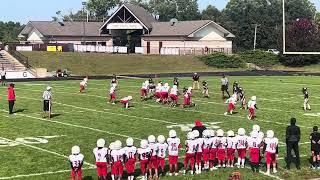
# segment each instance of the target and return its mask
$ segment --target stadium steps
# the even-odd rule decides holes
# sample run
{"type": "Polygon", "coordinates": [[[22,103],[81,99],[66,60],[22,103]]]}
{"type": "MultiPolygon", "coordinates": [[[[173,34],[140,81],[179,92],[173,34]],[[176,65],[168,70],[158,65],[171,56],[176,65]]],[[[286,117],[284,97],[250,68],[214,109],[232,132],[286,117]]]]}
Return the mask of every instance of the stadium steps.
{"type": "Polygon", "coordinates": [[[1,50],[0,53],[0,65],[1,69],[3,67],[6,69],[4,70],[13,71],[25,71],[26,69],[26,67],[22,64],[15,58],[12,56],[7,52],[3,50],[1,50]]]}

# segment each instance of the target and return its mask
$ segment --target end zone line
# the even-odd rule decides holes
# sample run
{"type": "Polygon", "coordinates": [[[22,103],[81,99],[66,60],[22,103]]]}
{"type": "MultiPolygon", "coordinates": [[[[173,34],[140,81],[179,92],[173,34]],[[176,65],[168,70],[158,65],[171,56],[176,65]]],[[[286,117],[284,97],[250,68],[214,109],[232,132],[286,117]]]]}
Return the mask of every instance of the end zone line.
{"type": "MultiPolygon", "coordinates": [[[[66,156],[62,154],[52,151],[38,147],[31,145],[16,141],[2,137],[0,137],[0,139],[2,139],[8,141],[17,143],[30,148],[35,149],[40,151],[45,152],[61,157],[68,159],[68,156],[66,156]]],[[[84,164],[85,164],[92,168],[97,166],[94,166],[96,165],[86,162],[84,162],[84,164]]]]}

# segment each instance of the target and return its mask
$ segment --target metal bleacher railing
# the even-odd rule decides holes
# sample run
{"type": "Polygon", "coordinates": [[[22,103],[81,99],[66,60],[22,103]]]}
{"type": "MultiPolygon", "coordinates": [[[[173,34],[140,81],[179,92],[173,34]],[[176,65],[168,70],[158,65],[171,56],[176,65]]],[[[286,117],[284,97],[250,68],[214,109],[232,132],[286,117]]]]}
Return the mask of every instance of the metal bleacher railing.
{"type": "Polygon", "coordinates": [[[35,70],[29,63],[29,58],[18,51],[14,50],[16,49],[9,48],[8,52],[22,64],[24,65],[29,72],[35,76],[37,75],[35,74],[37,74],[35,70]]]}

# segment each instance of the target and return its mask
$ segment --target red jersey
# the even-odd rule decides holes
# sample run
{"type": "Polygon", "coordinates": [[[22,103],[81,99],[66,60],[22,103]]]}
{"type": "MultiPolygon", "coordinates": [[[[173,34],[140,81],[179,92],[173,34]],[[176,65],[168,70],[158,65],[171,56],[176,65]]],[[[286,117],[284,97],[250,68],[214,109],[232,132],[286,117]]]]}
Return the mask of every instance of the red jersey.
{"type": "Polygon", "coordinates": [[[15,92],[13,87],[8,87],[8,100],[10,101],[15,100],[15,92]]]}

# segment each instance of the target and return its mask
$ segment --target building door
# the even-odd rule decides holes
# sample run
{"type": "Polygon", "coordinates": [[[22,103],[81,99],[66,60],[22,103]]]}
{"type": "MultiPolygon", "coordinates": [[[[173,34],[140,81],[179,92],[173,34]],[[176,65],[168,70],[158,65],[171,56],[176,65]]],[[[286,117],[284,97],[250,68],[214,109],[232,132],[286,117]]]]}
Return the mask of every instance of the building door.
{"type": "Polygon", "coordinates": [[[147,42],[147,54],[150,54],[150,42],[147,42]]]}
{"type": "Polygon", "coordinates": [[[161,49],[163,45],[163,42],[159,42],[159,54],[161,54],[161,49]]]}

